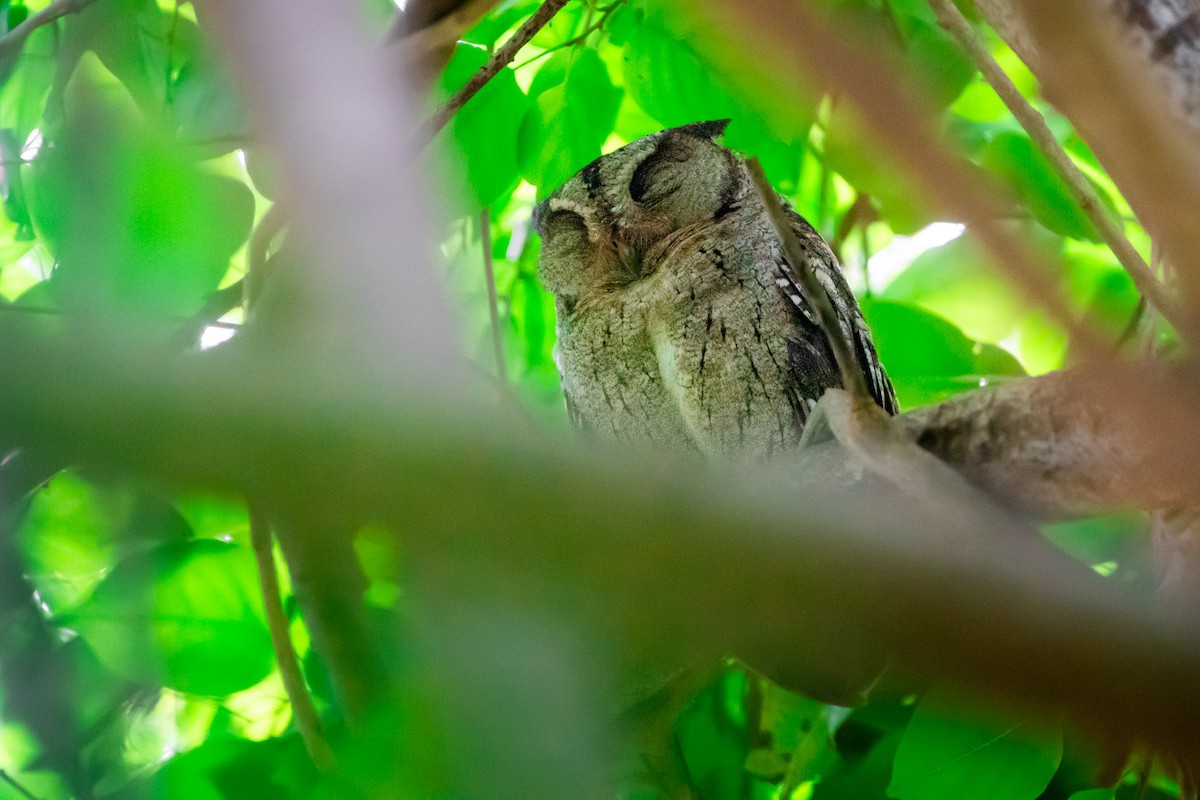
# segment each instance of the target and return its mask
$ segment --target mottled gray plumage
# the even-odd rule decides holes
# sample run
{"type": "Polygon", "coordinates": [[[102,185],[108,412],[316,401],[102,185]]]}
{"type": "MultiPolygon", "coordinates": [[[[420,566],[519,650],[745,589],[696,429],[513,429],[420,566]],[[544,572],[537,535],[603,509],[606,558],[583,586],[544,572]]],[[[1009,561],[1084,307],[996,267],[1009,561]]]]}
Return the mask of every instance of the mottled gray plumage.
{"type": "MultiPolygon", "coordinates": [[[[557,298],[560,367],[570,415],[578,427],[602,438],[692,450],[723,459],[760,462],[796,445],[812,407],[828,387],[840,386],[839,374],[826,338],[797,286],[741,157],[718,143],[724,121],[683,126],[647,136],[588,165],[536,208],[533,227],[544,237],[539,270],[543,283],[557,298]]],[[[889,413],[897,410],[893,390],[880,364],[867,327],[831,251],[812,227],[789,208],[792,226],[832,300],[873,396],[889,413]]]]}

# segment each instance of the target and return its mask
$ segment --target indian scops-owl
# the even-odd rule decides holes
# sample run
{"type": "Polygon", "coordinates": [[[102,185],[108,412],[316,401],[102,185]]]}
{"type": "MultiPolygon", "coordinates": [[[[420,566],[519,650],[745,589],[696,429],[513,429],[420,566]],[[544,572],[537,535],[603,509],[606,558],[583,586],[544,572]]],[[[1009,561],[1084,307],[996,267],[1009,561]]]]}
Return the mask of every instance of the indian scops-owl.
{"type": "MultiPolygon", "coordinates": [[[[539,269],[543,284],[557,296],[560,370],[569,413],[576,426],[600,438],[690,450],[721,460],[760,462],[796,446],[813,406],[827,388],[842,385],[829,343],[797,284],[742,158],[719,143],[727,121],[692,124],[648,135],[588,165],[535,208],[533,224],[543,240],[539,269]]],[[[784,203],[791,225],[833,304],[873,398],[891,414],[897,410],[893,389],[880,363],[864,319],[831,250],[809,224],[784,203]]]]}

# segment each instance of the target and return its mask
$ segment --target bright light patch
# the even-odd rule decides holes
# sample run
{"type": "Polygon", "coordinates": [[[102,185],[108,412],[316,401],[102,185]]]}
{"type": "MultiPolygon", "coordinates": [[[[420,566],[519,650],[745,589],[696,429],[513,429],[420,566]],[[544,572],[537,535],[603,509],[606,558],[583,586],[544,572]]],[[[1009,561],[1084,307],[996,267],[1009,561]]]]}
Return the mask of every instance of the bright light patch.
{"type": "Polygon", "coordinates": [[[203,351],[217,346],[231,339],[236,333],[235,329],[227,327],[210,325],[205,327],[200,338],[200,346],[203,351]]]}
{"type": "Polygon", "coordinates": [[[394,4],[399,10],[404,11],[406,8],[408,0],[394,0],[394,4]]]}
{"type": "Polygon", "coordinates": [[[962,235],[965,230],[965,225],[951,222],[934,222],[910,236],[896,235],[890,243],[869,259],[868,267],[871,292],[880,293],[923,253],[946,244],[962,235]]]}
{"type": "Polygon", "coordinates": [[[24,144],[20,156],[21,160],[26,161],[32,161],[38,154],[43,144],[44,139],[40,129],[35,128],[31,131],[24,144]]]}

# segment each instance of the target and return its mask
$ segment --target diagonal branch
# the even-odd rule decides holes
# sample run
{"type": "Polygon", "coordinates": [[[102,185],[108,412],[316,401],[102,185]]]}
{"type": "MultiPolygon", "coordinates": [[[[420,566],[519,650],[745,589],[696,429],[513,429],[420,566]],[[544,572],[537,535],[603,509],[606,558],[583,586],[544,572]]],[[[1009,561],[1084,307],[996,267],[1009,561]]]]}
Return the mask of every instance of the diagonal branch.
{"type": "Polygon", "coordinates": [[[466,84],[453,95],[423,124],[414,137],[414,149],[419,151],[435,138],[457,111],[473,97],[502,69],[512,62],[518,53],[554,16],[569,0],[546,0],[539,8],[493,55],[485,65],[476,72],[466,84]]]}
{"type": "Polygon", "coordinates": [[[1193,308],[1200,299],[1200,237],[1195,224],[1195,209],[1200,207],[1200,159],[1197,155],[1197,134],[1165,111],[1164,93],[1151,80],[1145,67],[1114,34],[1105,15],[1097,14],[1090,4],[1074,0],[1049,3],[1022,1],[1013,4],[1023,9],[1030,34],[1038,53],[1038,75],[1046,94],[1077,127],[1121,191],[1156,244],[1161,244],[1166,262],[1176,269],[1185,304],[1193,308]]]}
{"type": "MultiPolygon", "coordinates": [[[[938,136],[927,104],[896,77],[896,71],[859,45],[851,34],[824,21],[807,3],[794,3],[787,0],[747,0],[735,7],[712,0],[675,0],[680,7],[698,7],[709,22],[709,35],[738,53],[750,48],[775,55],[773,75],[815,74],[833,91],[851,101],[875,143],[906,171],[914,187],[920,190],[932,206],[970,226],[997,266],[1002,267],[1031,300],[1047,310],[1069,332],[1074,346],[1088,356],[1106,355],[1112,348],[1095,330],[1078,324],[1053,276],[1027,246],[998,223],[992,196],[966,171],[962,160],[955,157],[938,136]]],[[[782,92],[796,93],[794,81],[776,83],[782,92]]]]}
{"type": "Polygon", "coordinates": [[[4,71],[8,62],[19,55],[27,39],[34,31],[63,17],[83,10],[96,0],[55,0],[50,4],[28,17],[20,24],[0,38],[0,75],[4,71]]]}
{"type": "Polygon", "coordinates": [[[1049,128],[1041,114],[1029,104],[1006,73],[1002,70],[962,13],[951,0],[929,0],[941,25],[957,39],[975,65],[1073,194],[1077,203],[1130,276],[1141,293],[1177,330],[1183,331],[1193,325],[1127,238],[1118,223],[1107,210],[1091,184],[1074,163],[1049,128]]]}

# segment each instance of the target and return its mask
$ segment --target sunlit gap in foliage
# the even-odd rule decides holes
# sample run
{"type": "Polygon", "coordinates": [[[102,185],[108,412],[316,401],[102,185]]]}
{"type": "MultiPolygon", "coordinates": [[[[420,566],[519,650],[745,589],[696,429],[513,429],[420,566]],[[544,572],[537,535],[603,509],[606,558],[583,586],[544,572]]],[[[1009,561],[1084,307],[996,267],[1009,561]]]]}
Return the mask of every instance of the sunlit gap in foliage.
{"type": "Polygon", "coordinates": [[[884,247],[867,261],[871,292],[880,293],[899,275],[924,253],[944,245],[956,239],[964,233],[966,226],[960,223],[948,222],[933,222],[910,236],[897,235],[884,247]]]}
{"type": "Polygon", "coordinates": [[[20,156],[21,160],[26,162],[31,161],[38,155],[43,143],[43,135],[39,128],[34,128],[30,133],[24,143],[20,156]]]}
{"type": "Polygon", "coordinates": [[[205,327],[200,338],[200,349],[205,350],[210,349],[219,345],[229,340],[235,335],[236,331],[228,327],[214,326],[210,325],[205,327]]]}

